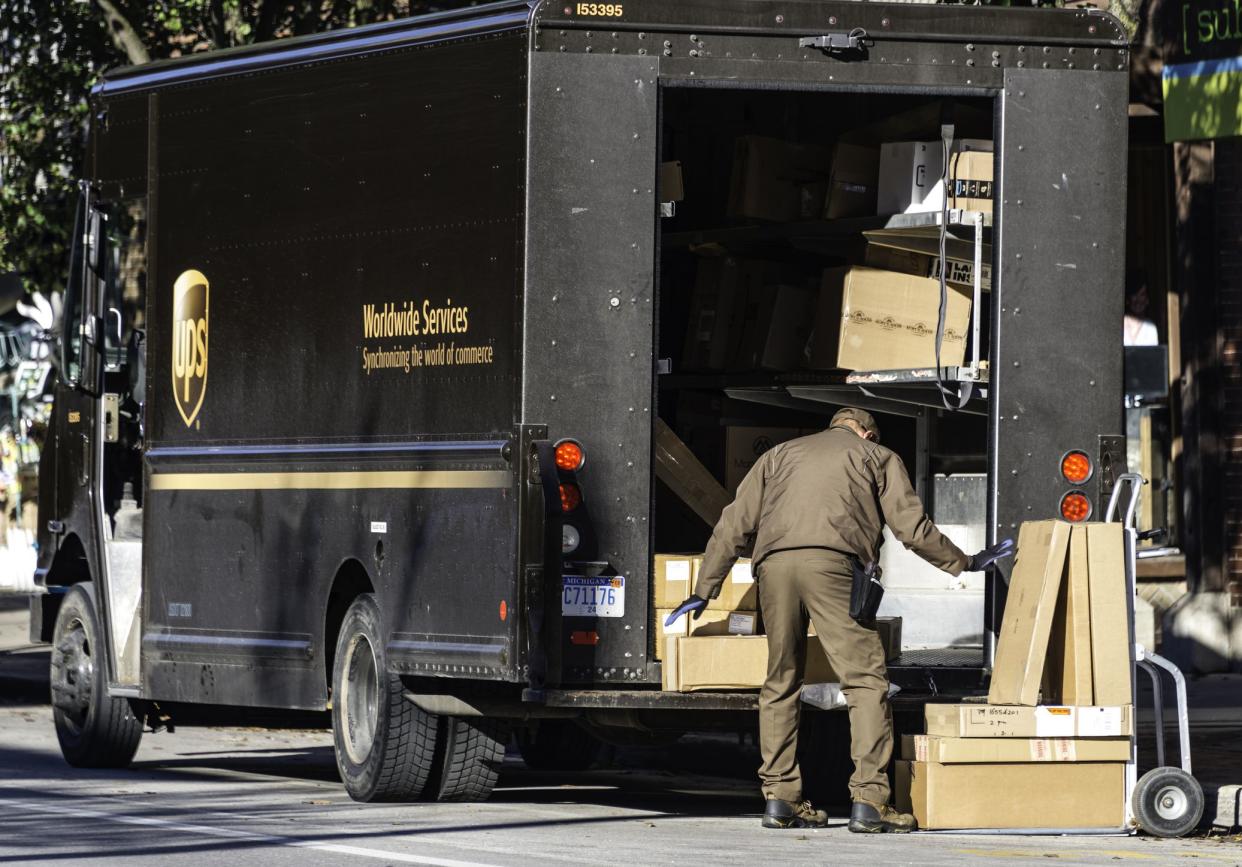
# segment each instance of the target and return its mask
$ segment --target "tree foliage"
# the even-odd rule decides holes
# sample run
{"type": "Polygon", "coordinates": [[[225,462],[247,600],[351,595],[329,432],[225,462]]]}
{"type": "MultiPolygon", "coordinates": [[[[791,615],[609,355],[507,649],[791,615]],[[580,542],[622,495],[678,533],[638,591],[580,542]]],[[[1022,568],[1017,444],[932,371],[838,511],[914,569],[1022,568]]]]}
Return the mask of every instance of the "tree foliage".
{"type": "Polygon", "coordinates": [[[0,0],[0,271],[16,270],[29,290],[62,291],[78,181],[82,174],[90,88],[105,69],[205,51],[364,24],[431,11],[474,5],[472,0],[189,0],[0,0]]]}

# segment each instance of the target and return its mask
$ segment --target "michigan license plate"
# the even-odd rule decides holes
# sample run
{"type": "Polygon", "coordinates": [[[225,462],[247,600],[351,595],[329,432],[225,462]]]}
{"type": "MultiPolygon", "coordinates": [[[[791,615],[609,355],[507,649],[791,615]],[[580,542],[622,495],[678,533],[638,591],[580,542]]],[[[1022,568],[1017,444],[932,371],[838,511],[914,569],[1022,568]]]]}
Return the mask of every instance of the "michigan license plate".
{"type": "Polygon", "coordinates": [[[563,579],[562,602],[562,616],[605,617],[623,617],[625,606],[625,578],[620,576],[589,577],[565,575],[563,579]]]}

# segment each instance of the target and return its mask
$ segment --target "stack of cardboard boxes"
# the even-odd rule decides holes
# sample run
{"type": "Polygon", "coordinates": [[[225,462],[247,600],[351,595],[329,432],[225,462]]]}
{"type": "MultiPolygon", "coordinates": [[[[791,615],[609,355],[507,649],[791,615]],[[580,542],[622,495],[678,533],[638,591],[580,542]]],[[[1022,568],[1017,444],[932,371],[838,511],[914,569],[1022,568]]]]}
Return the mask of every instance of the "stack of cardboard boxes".
{"type": "Polygon", "coordinates": [[[926,710],[926,734],[903,737],[896,773],[898,806],[913,812],[923,829],[1014,828],[1118,828],[1124,824],[1125,766],[1131,755],[1133,721],[1129,618],[1126,591],[1123,530],[1121,524],[1080,524],[1043,520],[1022,525],[987,704],[930,704],[926,710]]]}
{"type": "MultiPolygon", "coordinates": [[[[829,369],[874,370],[932,366],[939,307],[939,257],[902,251],[905,255],[868,254],[866,266],[838,267],[813,275],[787,263],[725,255],[716,246],[698,263],[682,367],[699,371],[829,369]]],[[[941,142],[896,142],[879,145],[841,141],[832,149],[758,136],[744,136],[737,141],[728,205],[729,217],[753,221],[786,222],[939,211],[944,203],[941,142]]],[[[991,211],[992,142],[961,140],[950,155],[950,207],[991,211]]],[[[951,261],[950,299],[940,363],[953,366],[962,363],[970,311],[971,263],[951,261]]]]}
{"type": "MultiPolygon", "coordinates": [[[[703,557],[696,554],[657,554],[655,559],[653,631],[656,659],[662,662],[664,690],[687,692],[707,690],[757,689],[766,677],[768,657],[767,638],[763,635],[757,588],[749,560],[739,559],[726,578],[719,594],[697,620],[686,614],[669,627],[665,625],[666,618],[693,592],[703,557]]],[[[825,683],[838,681],[818,640],[812,637],[807,644],[806,683],[825,683]]],[[[901,653],[901,618],[879,618],[877,626],[888,659],[901,653]]]]}

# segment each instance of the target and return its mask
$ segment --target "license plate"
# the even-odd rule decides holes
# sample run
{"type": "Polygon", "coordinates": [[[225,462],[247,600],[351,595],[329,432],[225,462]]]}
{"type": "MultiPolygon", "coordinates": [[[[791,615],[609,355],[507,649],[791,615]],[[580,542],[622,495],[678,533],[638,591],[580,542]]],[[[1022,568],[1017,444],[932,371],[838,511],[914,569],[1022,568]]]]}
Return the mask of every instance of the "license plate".
{"type": "Polygon", "coordinates": [[[562,616],[607,617],[619,618],[624,616],[625,602],[625,578],[620,576],[591,577],[563,575],[562,608],[562,616]]]}

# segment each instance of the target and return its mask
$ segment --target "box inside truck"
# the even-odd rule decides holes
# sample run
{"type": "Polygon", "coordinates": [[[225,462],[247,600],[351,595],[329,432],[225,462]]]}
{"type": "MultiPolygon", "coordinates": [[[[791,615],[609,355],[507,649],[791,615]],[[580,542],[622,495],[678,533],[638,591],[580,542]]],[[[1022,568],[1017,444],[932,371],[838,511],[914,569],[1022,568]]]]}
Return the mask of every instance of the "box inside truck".
{"type": "MultiPolygon", "coordinates": [[[[871,388],[846,381],[860,371],[934,369],[943,266],[947,299],[939,366],[956,369],[989,355],[994,105],[991,100],[885,93],[759,90],[669,86],[661,94],[662,141],[658,196],[661,206],[657,299],[657,468],[664,449],[692,456],[702,469],[698,480],[656,471],[653,540],[656,553],[703,552],[717,511],[761,454],[777,443],[823,429],[842,405],[862,406],[877,416],[885,444],[900,453],[931,514],[962,548],[982,547],[987,516],[987,387],[978,382],[964,410],[946,410],[934,379],[903,387],[871,388]],[[946,149],[948,153],[948,207],[959,213],[985,213],[978,233],[969,225],[949,225],[940,254],[946,149]],[[980,247],[978,330],[973,332],[976,246],[980,247]],[[943,124],[952,124],[952,146],[943,144],[943,124]]],[[[904,619],[903,649],[979,647],[983,637],[983,576],[949,577],[890,540],[884,546],[886,614],[904,619]]],[[[665,463],[684,469],[691,462],[674,456],[665,463]]]]}

